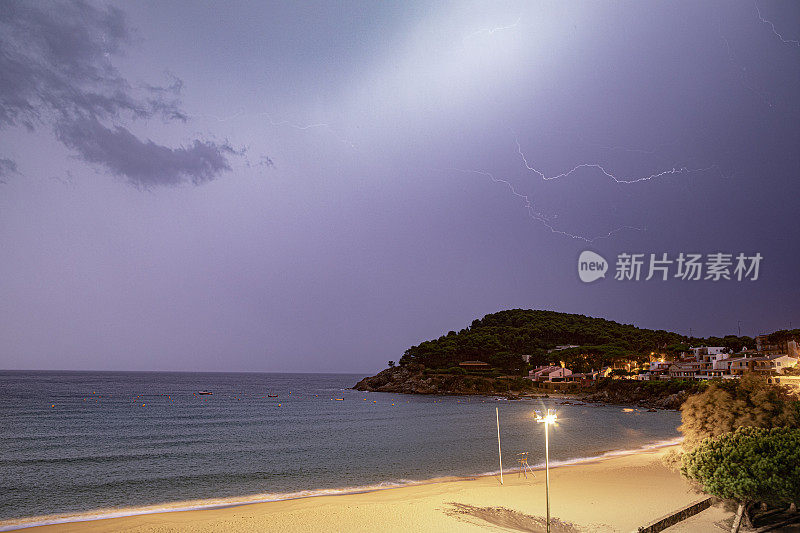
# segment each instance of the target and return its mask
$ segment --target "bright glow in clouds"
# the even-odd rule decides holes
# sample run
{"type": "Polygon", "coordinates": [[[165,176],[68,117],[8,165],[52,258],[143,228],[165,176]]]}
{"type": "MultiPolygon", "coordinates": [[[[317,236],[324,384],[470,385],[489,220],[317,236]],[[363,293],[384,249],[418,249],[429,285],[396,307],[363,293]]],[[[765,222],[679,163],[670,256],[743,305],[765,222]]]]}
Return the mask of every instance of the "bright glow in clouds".
{"type": "MultiPolygon", "coordinates": [[[[558,4],[528,3],[509,15],[509,8],[491,4],[460,5],[453,9],[433,14],[419,20],[387,58],[360,84],[363,88],[346,108],[353,110],[345,114],[373,124],[369,143],[390,135],[394,147],[398,142],[423,143],[432,151],[438,151],[428,140],[458,147],[461,143],[464,128],[511,133],[517,127],[549,130],[548,122],[510,124],[503,121],[532,115],[553,116],[569,112],[570,100],[559,101],[559,84],[568,84],[562,71],[573,69],[575,48],[584,47],[603,30],[593,20],[595,9],[587,4],[558,4]],[[518,101],[522,100],[517,117],[506,102],[518,101]]],[[[602,164],[596,161],[576,160],[580,153],[575,151],[565,170],[547,174],[527,159],[519,141],[515,139],[517,151],[528,173],[545,182],[562,178],[579,179],[608,178],[611,184],[631,184],[672,177],[695,178],[712,169],[718,177],[724,177],[717,164],[706,160],[697,165],[660,165],[656,169],[634,175],[610,170],[614,161],[602,164]]],[[[453,160],[449,166],[458,172],[480,174],[507,186],[513,196],[520,198],[530,218],[554,233],[573,239],[588,242],[610,237],[624,230],[643,231],[642,224],[614,224],[600,230],[572,231],[559,226],[539,208],[524,184],[525,173],[516,173],[500,178],[500,172],[487,169],[485,164],[467,169],[460,160],[453,160]]],[[[414,173],[432,168],[404,162],[414,173]]],[[[546,157],[551,149],[534,146],[531,150],[546,157]]],[[[654,153],[634,148],[614,147],[632,152],[654,153]]],[[[578,134],[561,137],[567,142],[574,141],[578,134]]],[[[487,150],[483,158],[493,158],[487,150]]],[[[381,145],[380,152],[385,153],[387,148],[381,145]]]]}
{"type": "MultiPolygon", "coordinates": [[[[556,37],[557,28],[550,24],[543,24],[542,6],[528,6],[526,13],[510,16],[490,4],[476,5],[456,5],[451,11],[434,13],[418,21],[415,27],[403,36],[403,40],[359,85],[363,87],[348,107],[363,107],[369,101],[370,110],[396,117],[413,108],[415,120],[426,120],[426,112],[434,120],[450,113],[463,113],[466,107],[472,106],[484,99],[497,99],[509,90],[520,90],[516,82],[522,74],[520,67],[531,68],[534,57],[547,58],[547,40],[556,37]],[[531,49],[539,51],[531,55],[531,49]]],[[[473,107],[473,112],[480,114],[481,110],[473,107]]]]}
{"type": "Polygon", "coordinates": [[[29,121],[0,129],[0,295],[0,368],[49,368],[375,372],[413,345],[503,308],[538,308],[600,316],[643,327],[706,335],[735,333],[738,320],[747,336],[786,327],[799,297],[798,262],[796,211],[800,111],[799,4],[768,1],[579,2],[571,1],[415,3],[243,2],[225,5],[191,2],[118,3],[107,17],[92,4],[75,4],[70,20],[49,3],[4,2],[0,36],[13,37],[0,87],[4,102],[24,102],[9,111],[29,121]],[[770,262],[757,281],[732,291],[701,282],[684,289],[671,284],[580,283],[573,265],[588,241],[605,258],[627,251],[759,251],[770,262]],[[105,34],[117,36],[118,53],[106,54],[105,34]],[[40,39],[31,39],[28,28],[43,26],[40,39]]]}

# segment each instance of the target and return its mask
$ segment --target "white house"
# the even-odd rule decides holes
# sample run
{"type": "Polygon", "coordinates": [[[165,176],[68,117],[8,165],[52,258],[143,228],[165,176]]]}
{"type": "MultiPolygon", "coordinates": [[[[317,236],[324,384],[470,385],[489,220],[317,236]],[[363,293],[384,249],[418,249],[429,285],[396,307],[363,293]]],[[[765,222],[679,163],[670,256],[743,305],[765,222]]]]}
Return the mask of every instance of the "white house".
{"type": "Polygon", "coordinates": [[[703,346],[701,347],[694,347],[690,348],[696,360],[701,360],[704,356],[715,355],[725,353],[727,349],[724,347],[711,347],[703,346]]]}
{"type": "Polygon", "coordinates": [[[798,362],[798,359],[785,354],[778,354],[757,358],[754,362],[753,370],[757,372],[762,372],[782,374],[786,368],[790,368],[796,366],[798,362]]]}
{"type": "Polygon", "coordinates": [[[636,379],[641,380],[654,380],[669,378],[669,369],[673,363],[671,362],[660,360],[649,361],[649,368],[636,376],[636,379]]]}
{"type": "Polygon", "coordinates": [[[547,353],[552,353],[558,351],[574,348],[578,348],[581,346],[577,345],[557,345],[555,348],[547,350],[547,353]]]}
{"type": "Polygon", "coordinates": [[[671,378],[680,379],[694,379],[700,368],[700,363],[696,361],[692,362],[679,362],[671,365],[669,369],[669,374],[671,378]]]}
{"type": "Polygon", "coordinates": [[[529,371],[529,375],[528,378],[535,381],[564,381],[567,377],[572,375],[572,371],[568,369],[553,365],[553,366],[536,367],[536,369],[529,371]]]}

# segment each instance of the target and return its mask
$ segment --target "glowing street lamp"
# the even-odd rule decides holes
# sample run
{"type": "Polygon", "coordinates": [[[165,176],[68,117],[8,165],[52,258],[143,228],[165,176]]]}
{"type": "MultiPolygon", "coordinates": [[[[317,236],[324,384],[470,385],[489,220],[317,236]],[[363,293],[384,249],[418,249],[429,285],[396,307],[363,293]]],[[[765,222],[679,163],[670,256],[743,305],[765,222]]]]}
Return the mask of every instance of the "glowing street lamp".
{"type": "Polygon", "coordinates": [[[538,423],[543,423],[545,428],[546,476],[546,529],[547,533],[550,533],[550,516],[549,493],[549,425],[554,424],[557,418],[556,413],[548,409],[546,416],[542,416],[539,411],[535,411],[535,418],[538,423]]]}

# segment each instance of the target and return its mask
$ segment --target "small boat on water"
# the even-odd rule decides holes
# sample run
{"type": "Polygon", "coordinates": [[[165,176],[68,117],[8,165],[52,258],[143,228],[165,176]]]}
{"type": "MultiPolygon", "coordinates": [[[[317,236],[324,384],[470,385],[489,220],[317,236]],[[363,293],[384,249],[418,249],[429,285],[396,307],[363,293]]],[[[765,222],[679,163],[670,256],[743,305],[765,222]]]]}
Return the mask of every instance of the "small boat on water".
{"type": "Polygon", "coordinates": [[[201,395],[211,395],[214,394],[210,391],[199,391],[198,394],[201,395]]]}
{"type": "Polygon", "coordinates": [[[344,398],[334,398],[335,401],[344,401],[344,398]]]}
{"type": "Polygon", "coordinates": [[[270,398],[275,398],[279,396],[277,394],[273,395],[269,394],[266,396],[270,398]]]}

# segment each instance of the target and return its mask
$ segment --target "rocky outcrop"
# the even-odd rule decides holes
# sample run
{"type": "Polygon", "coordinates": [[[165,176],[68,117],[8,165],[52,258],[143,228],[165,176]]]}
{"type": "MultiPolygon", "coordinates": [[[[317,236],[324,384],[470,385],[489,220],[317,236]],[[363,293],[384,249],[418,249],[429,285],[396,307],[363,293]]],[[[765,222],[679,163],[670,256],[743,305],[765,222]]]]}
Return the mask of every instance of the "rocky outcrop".
{"type": "Polygon", "coordinates": [[[602,388],[586,396],[585,400],[590,401],[615,404],[630,405],[634,405],[659,409],[670,409],[679,410],[684,401],[693,393],[687,390],[683,390],[676,392],[654,390],[643,386],[631,386],[627,387],[602,388]]]}
{"type": "Polygon", "coordinates": [[[530,382],[516,377],[488,377],[476,375],[466,375],[426,372],[405,367],[397,367],[387,369],[374,376],[364,378],[353,387],[355,390],[413,394],[442,394],[469,395],[512,394],[517,395],[530,389],[530,382]]]}
{"type": "MultiPolygon", "coordinates": [[[[509,376],[493,377],[471,374],[438,373],[435,371],[406,366],[386,369],[374,376],[362,379],[352,388],[363,391],[413,394],[494,395],[502,394],[511,398],[543,391],[535,388],[533,383],[519,377],[509,376]]],[[[603,380],[593,390],[573,396],[577,399],[584,401],[636,406],[657,409],[678,409],[689,396],[697,391],[697,387],[681,390],[680,386],[672,384],[649,383],[627,380],[603,380]]],[[[557,394],[565,394],[562,390],[557,394]]]]}

